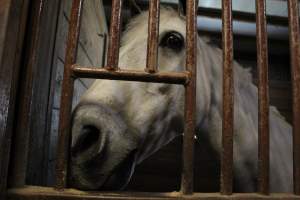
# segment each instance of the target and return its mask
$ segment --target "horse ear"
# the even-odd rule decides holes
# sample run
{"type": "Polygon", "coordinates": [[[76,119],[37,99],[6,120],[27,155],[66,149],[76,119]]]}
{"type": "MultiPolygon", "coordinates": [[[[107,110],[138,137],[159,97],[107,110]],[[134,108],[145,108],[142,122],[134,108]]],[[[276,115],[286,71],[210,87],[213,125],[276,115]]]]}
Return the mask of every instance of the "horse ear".
{"type": "Polygon", "coordinates": [[[182,13],[180,14],[186,15],[186,0],[179,0],[179,5],[178,9],[179,13],[182,13]]]}

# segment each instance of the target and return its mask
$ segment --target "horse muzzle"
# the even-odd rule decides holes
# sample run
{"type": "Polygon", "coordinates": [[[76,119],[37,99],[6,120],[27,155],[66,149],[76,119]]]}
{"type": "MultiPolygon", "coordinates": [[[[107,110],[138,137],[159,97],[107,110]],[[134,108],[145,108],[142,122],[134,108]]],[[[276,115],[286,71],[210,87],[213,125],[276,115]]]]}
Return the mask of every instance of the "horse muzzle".
{"type": "Polygon", "coordinates": [[[128,127],[119,114],[108,107],[97,103],[79,104],[73,113],[72,126],[71,164],[70,169],[69,183],[73,187],[83,190],[119,190],[124,188],[128,183],[133,173],[136,162],[137,148],[138,140],[133,136],[137,135],[129,131],[128,127]]]}

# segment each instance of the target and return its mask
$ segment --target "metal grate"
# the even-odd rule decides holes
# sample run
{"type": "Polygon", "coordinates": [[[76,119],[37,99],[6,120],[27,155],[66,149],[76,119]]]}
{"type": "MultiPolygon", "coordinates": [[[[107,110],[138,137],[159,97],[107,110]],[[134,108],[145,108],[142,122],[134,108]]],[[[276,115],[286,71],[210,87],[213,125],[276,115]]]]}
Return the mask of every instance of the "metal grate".
{"type": "Polygon", "coordinates": [[[118,68],[118,61],[120,37],[120,28],[122,0],[112,0],[112,11],[107,63],[104,68],[77,66],[75,61],[83,0],[73,0],[67,48],[62,94],[60,116],[57,168],[57,182],[56,189],[36,187],[25,187],[21,189],[11,189],[8,197],[12,199],[91,199],[300,199],[300,67],[300,41],[298,5],[298,0],[288,0],[290,36],[293,89],[293,119],[294,177],[294,194],[269,194],[269,118],[268,63],[266,20],[266,7],[265,0],[256,0],[257,26],[257,47],[259,82],[259,161],[259,194],[232,194],[233,166],[233,107],[234,103],[233,76],[233,44],[232,21],[232,0],[222,0],[223,40],[223,94],[223,134],[222,138],[223,144],[221,163],[221,194],[212,194],[194,193],[193,184],[194,148],[195,115],[194,111],[196,106],[196,60],[197,52],[196,41],[197,33],[196,22],[198,3],[194,0],[187,0],[187,48],[186,71],[180,72],[159,72],[157,64],[158,37],[159,29],[159,0],[150,1],[147,62],[145,71],[126,70],[118,68]],[[181,191],[177,193],[93,193],[74,191],[66,188],[70,142],[71,105],[75,78],[88,78],[150,82],[174,84],[180,84],[185,86],[185,133],[183,145],[183,165],[181,191]]]}

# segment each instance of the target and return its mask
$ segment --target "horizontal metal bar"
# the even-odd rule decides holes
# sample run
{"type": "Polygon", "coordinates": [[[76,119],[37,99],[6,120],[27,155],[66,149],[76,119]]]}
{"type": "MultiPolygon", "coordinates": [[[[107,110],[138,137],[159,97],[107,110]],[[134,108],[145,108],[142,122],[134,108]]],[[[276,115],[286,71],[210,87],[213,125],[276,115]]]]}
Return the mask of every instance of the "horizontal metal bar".
{"type": "Polygon", "coordinates": [[[75,65],[73,66],[72,67],[73,75],[77,78],[91,78],[98,79],[121,80],[128,81],[147,82],[160,83],[177,84],[186,85],[189,81],[189,72],[185,71],[181,72],[166,72],[150,73],[143,71],[132,70],[118,69],[114,71],[110,70],[106,70],[105,68],[93,67],[83,67],[75,65]]]}
{"type": "Polygon", "coordinates": [[[102,200],[106,199],[121,200],[158,200],[179,199],[183,200],[187,199],[192,200],[242,200],[264,200],[268,199],[279,200],[300,200],[300,196],[298,196],[291,194],[276,193],[268,196],[254,193],[250,193],[234,194],[230,196],[224,195],[217,193],[194,193],[193,195],[189,195],[185,196],[178,192],[164,193],[160,193],[122,192],[118,193],[106,192],[89,192],[79,191],[74,189],[56,190],[52,188],[32,186],[28,186],[23,188],[13,189],[8,190],[7,197],[8,200],[59,200],[63,199],[82,200],[90,199],[88,200],[102,200]]]}

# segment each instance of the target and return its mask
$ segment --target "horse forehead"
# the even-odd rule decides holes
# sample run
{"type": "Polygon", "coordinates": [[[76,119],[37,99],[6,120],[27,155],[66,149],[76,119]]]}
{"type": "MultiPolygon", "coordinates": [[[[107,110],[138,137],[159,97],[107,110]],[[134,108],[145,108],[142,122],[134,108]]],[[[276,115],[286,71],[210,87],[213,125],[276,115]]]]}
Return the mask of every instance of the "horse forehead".
{"type": "Polygon", "coordinates": [[[186,29],[186,24],[184,18],[183,18],[178,14],[174,14],[174,11],[170,12],[171,11],[165,11],[163,9],[161,14],[160,21],[160,33],[163,32],[165,32],[171,30],[175,30],[179,32],[184,35],[185,35],[186,29]]]}

